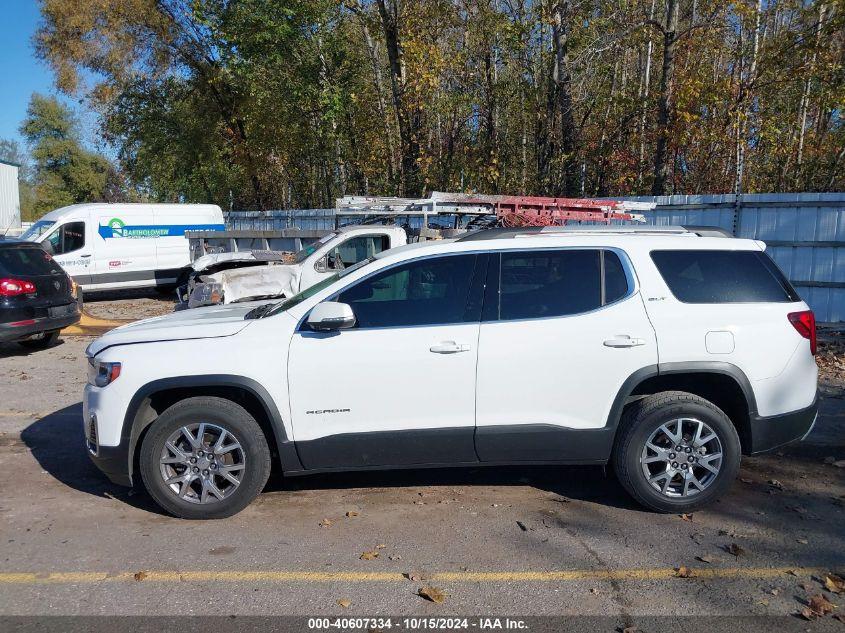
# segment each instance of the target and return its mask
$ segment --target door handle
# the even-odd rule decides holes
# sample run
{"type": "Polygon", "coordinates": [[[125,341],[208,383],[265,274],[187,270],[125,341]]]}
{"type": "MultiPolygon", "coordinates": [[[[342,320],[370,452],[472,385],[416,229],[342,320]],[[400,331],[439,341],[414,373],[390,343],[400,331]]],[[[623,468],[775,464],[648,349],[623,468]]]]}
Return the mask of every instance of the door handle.
{"type": "Polygon", "coordinates": [[[430,351],[434,353],[445,354],[451,354],[470,351],[471,347],[469,344],[459,344],[454,341],[444,341],[430,347],[430,351]]]}
{"type": "Polygon", "coordinates": [[[91,256],[91,254],[83,254],[79,256],[81,257],[79,258],[90,258],[91,256]]]}
{"type": "Polygon", "coordinates": [[[645,343],[644,339],[638,338],[633,338],[628,335],[616,335],[615,337],[608,339],[603,342],[604,346],[615,348],[627,348],[644,345],[645,343]]]}

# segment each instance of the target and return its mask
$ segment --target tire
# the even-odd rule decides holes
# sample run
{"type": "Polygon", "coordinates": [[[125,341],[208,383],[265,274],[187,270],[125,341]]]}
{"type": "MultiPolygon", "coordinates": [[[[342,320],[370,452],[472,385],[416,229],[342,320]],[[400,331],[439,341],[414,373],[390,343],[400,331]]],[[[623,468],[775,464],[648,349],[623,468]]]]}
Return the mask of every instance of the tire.
{"type": "Polygon", "coordinates": [[[213,519],[229,517],[239,512],[255,499],[266,483],[271,469],[271,459],[266,437],[255,419],[241,406],[229,400],[215,397],[194,397],[180,401],[163,412],[150,427],[142,443],[140,455],[140,471],[145,487],[158,505],[174,516],[187,519],[213,519]],[[220,448],[210,457],[207,445],[214,445],[222,437],[220,448]],[[176,451],[165,447],[169,439],[176,451]],[[165,476],[179,481],[165,482],[165,476]],[[231,483],[232,478],[240,480],[236,486],[231,483]],[[191,439],[184,434],[183,427],[187,429],[191,439]],[[161,463],[164,457],[169,463],[161,463]],[[204,431],[200,439],[200,428],[204,431]]]}
{"type": "Polygon", "coordinates": [[[725,413],[711,402],[692,394],[678,391],[669,391],[648,396],[629,406],[623,415],[612,458],[615,471],[622,485],[635,500],[650,510],[666,513],[681,513],[690,512],[712,503],[730,487],[738,473],[741,457],[740,441],[735,427],[725,413]],[[699,428],[703,429],[699,439],[708,441],[698,448],[694,440],[699,428]],[[671,446],[673,437],[681,437],[681,452],[671,446]],[[659,451],[645,447],[648,440],[659,451]],[[712,440],[710,432],[716,436],[712,440]]]}
{"type": "Polygon", "coordinates": [[[55,345],[59,337],[59,330],[52,330],[54,331],[45,332],[42,338],[19,341],[19,345],[29,349],[40,350],[46,349],[55,345]]]}

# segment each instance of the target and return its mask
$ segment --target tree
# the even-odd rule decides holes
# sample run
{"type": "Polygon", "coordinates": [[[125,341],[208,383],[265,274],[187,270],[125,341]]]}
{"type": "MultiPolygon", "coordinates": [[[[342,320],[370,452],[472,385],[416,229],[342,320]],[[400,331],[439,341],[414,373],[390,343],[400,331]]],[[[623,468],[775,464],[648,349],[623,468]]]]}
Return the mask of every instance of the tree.
{"type": "Polygon", "coordinates": [[[21,127],[21,133],[30,146],[34,165],[33,186],[34,196],[33,213],[40,215],[59,207],[75,203],[107,201],[110,185],[117,179],[114,170],[107,159],[82,147],[77,130],[77,122],[71,111],[54,97],[47,97],[34,93],[31,98],[27,111],[27,116],[21,127]]]}

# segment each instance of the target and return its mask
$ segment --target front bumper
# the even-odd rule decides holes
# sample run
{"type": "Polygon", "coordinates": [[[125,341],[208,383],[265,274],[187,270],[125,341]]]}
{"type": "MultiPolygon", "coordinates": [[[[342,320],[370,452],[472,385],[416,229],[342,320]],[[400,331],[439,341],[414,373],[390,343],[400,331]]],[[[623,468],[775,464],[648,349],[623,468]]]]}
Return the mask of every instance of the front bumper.
{"type": "Polygon", "coordinates": [[[62,329],[76,323],[80,320],[80,314],[78,308],[74,307],[73,313],[57,317],[46,317],[17,321],[22,325],[14,325],[10,323],[0,323],[0,342],[24,340],[34,335],[44,332],[62,329]]]}
{"type": "Polygon", "coordinates": [[[98,415],[102,415],[104,411],[98,407],[98,399],[91,385],[86,385],[83,400],[83,442],[85,449],[93,463],[115,484],[131,487],[133,485],[130,467],[129,450],[130,438],[121,436],[117,446],[104,446],[99,443],[102,432],[98,415]]]}
{"type": "Polygon", "coordinates": [[[752,444],[750,454],[756,454],[770,451],[792,442],[800,440],[807,436],[815,423],[818,413],[818,393],[812,404],[806,408],[784,414],[765,417],[753,416],[750,420],[751,440],[752,444]]]}

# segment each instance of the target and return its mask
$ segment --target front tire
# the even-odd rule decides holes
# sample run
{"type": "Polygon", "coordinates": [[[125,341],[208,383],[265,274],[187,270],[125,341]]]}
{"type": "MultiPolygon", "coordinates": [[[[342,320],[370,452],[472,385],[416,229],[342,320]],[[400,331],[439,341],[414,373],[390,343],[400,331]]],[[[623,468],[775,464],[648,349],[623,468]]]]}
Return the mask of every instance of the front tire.
{"type": "Polygon", "coordinates": [[[650,395],[629,406],[624,413],[613,455],[613,464],[619,480],[632,497],[642,505],[657,512],[674,513],[690,512],[712,503],[729,488],[738,473],[741,456],[740,441],[735,427],[723,411],[707,400],[686,392],[673,391],[650,395]]]}
{"type": "Polygon", "coordinates": [[[180,518],[193,519],[212,519],[229,517],[241,511],[261,492],[269,476],[271,465],[269,449],[263,431],[256,421],[244,408],[229,400],[213,397],[193,397],[181,401],[167,409],[151,426],[144,439],[140,455],[140,470],[143,481],[149,493],[164,510],[180,518]]]}

